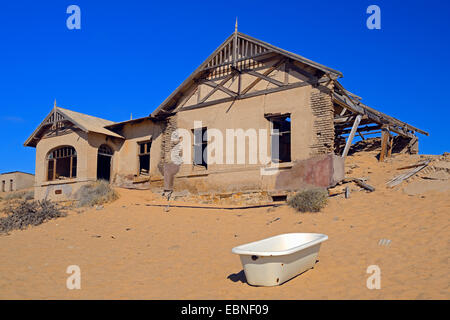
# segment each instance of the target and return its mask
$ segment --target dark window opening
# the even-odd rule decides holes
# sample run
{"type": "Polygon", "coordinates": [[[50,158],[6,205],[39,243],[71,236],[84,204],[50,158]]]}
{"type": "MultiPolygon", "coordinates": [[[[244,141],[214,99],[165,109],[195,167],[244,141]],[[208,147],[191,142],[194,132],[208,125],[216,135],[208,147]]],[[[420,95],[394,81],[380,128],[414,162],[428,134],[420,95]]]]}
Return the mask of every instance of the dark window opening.
{"type": "Polygon", "coordinates": [[[6,185],[6,181],[3,180],[2,183],[2,192],[5,192],[6,185]]]}
{"type": "Polygon", "coordinates": [[[14,191],[13,184],[14,183],[12,179],[10,181],[10,191],[14,191]]]}
{"type": "Polygon", "coordinates": [[[207,158],[206,160],[207,154],[207,128],[205,127],[200,129],[200,128],[192,130],[194,135],[194,165],[201,166],[205,167],[206,170],[207,166],[207,158]]]}
{"type": "Polygon", "coordinates": [[[287,200],[287,195],[272,195],[271,197],[273,202],[283,202],[287,200]]]}
{"type": "Polygon", "coordinates": [[[97,168],[97,179],[99,180],[103,180],[110,181],[111,175],[111,160],[113,155],[113,151],[112,150],[109,146],[105,145],[101,145],[98,151],[97,168]]]}
{"type": "Polygon", "coordinates": [[[47,157],[47,179],[48,181],[69,179],[76,178],[77,172],[77,153],[73,147],[61,147],[50,152],[47,157]]]}
{"type": "Polygon", "coordinates": [[[149,176],[150,174],[150,155],[151,143],[152,142],[149,141],[145,142],[139,143],[139,151],[138,155],[139,161],[139,175],[145,176],[149,176]]]}
{"type": "Polygon", "coordinates": [[[291,120],[290,115],[281,116],[275,117],[269,119],[272,124],[271,138],[272,152],[272,160],[274,163],[289,162],[291,161],[291,120]]]}

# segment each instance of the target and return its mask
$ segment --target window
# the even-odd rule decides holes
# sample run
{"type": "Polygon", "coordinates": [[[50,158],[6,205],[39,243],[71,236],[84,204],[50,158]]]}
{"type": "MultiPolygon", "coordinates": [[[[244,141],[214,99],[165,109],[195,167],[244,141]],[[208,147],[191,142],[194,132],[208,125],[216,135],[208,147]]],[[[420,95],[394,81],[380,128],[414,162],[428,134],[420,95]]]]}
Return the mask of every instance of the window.
{"type": "Polygon", "coordinates": [[[2,182],[2,192],[5,192],[6,190],[6,182],[4,179],[2,182]]]}
{"type": "Polygon", "coordinates": [[[272,160],[274,163],[289,162],[291,161],[291,120],[290,115],[285,115],[281,116],[271,117],[269,119],[271,122],[271,134],[272,156],[272,160]]]}
{"type": "Polygon", "coordinates": [[[145,141],[147,142],[142,142],[138,144],[138,148],[139,148],[138,152],[139,164],[139,175],[149,176],[150,168],[150,157],[151,141],[145,141]]]}
{"type": "Polygon", "coordinates": [[[13,189],[14,184],[13,179],[10,179],[10,191],[14,191],[14,187],[13,189]]]}
{"type": "Polygon", "coordinates": [[[207,128],[205,127],[203,128],[193,129],[194,139],[194,165],[201,166],[207,168],[207,163],[206,159],[207,155],[207,128]]]}
{"type": "Polygon", "coordinates": [[[74,148],[69,146],[61,147],[50,152],[47,156],[47,179],[48,181],[69,179],[76,178],[77,174],[77,154],[74,148]]]}

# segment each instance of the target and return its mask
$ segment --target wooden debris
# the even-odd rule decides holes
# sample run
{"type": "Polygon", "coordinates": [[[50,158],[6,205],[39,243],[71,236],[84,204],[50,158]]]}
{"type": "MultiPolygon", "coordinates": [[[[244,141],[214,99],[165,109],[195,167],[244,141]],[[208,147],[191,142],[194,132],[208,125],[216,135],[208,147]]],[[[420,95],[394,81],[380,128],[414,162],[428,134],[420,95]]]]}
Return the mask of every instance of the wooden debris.
{"type": "Polygon", "coordinates": [[[386,128],[382,128],[382,135],[381,150],[379,158],[379,162],[383,162],[384,161],[386,156],[387,156],[388,151],[388,147],[390,136],[389,130],[386,128]]]}
{"type": "Polygon", "coordinates": [[[347,183],[354,182],[359,186],[371,192],[374,192],[375,190],[376,189],[365,182],[366,179],[362,178],[347,178],[343,180],[343,183],[347,183]]]}
{"type": "Polygon", "coordinates": [[[345,146],[342,156],[343,158],[347,157],[347,155],[352,143],[352,141],[354,137],[359,125],[362,118],[362,116],[360,115],[358,115],[355,120],[352,127],[351,131],[345,146]]]}
{"type": "Polygon", "coordinates": [[[350,189],[351,188],[347,187],[345,189],[345,197],[346,199],[350,198],[350,189]]]}
{"type": "Polygon", "coordinates": [[[405,180],[413,176],[422,170],[426,167],[427,167],[431,160],[428,160],[421,164],[418,164],[418,166],[412,170],[397,176],[391,180],[387,182],[387,187],[392,188],[400,184],[405,180]]]}
{"type": "Polygon", "coordinates": [[[427,164],[431,161],[428,160],[428,162],[426,161],[420,162],[416,164],[412,165],[399,168],[397,168],[397,170],[401,170],[415,168],[421,166],[425,164],[427,164]]]}
{"type": "Polygon", "coordinates": [[[375,188],[365,183],[363,180],[355,178],[353,181],[359,186],[371,192],[374,192],[375,190],[375,188]]]}

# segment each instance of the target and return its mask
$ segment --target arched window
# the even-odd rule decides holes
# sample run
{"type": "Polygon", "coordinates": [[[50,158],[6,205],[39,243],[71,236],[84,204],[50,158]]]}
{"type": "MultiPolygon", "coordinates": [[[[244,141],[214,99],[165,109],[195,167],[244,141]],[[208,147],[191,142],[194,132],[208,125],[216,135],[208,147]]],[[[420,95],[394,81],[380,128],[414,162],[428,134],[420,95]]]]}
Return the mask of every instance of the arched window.
{"type": "Polygon", "coordinates": [[[77,174],[77,155],[76,151],[73,147],[69,146],[63,146],[65,147],[60,147],[48,153],[47,158],[47,181],[59,180],[63,180],[67,179],[76,178],[77,174]]]}

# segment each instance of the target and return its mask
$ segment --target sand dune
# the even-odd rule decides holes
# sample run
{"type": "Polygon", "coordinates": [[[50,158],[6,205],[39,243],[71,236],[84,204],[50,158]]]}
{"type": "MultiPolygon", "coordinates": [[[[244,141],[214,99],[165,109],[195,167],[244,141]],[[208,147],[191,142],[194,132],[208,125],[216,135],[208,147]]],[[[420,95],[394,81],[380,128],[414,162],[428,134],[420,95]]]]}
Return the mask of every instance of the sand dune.
{"type": "Polygon", "coordinates": [[[121,198],[101,210],[91,209],[81,213],[71,212],[68,217],[56,220],[22,231],[15,231],[7,236],[0,236],[0,299],[446,299],[450,298],[449,287],[449,231],[450,189],[425,191],[410,196],[403,190],[411,183],[417,183],[422,178],[417,177],[393,189],[386,189],[385,183],[400,172],[395,168],[420,161],[420,156],[399,155],[385,163],[378,163],[374,153],[359,153],[347,159],[348,176],[369,178],[367,183],[377,188],[374,193],[366,193],[353,185],[350,199],[337,196],[330,198],[329,204],[322,212],[315,214],[301,214],[285,206],[274,209],[223,210],[172,208],[166,213],[164,208],[145,206],[164,202],[149,191],[135,191],[120,189],[121,198]],[[239,258],[230,252],[234,246],[287,232],[314,232],[327,234],[330,238],[322,246],[316,267],[279,287],[263,288],[246,285],[239,258]],[[81,290],[67,290],[66,285],[66,267],[77,264],[81,269],[81,290]],[[366,286],[367,275],[366,270],[369,265],[378,265],[381,269],[381,290],[369,290],[366,286]],[[379,239],[391,239],[390,246],[379,246],[379,239]]]}

